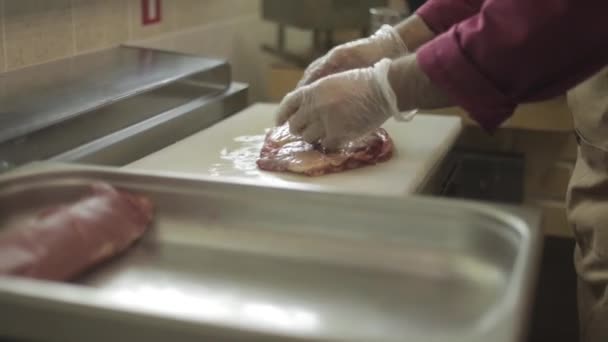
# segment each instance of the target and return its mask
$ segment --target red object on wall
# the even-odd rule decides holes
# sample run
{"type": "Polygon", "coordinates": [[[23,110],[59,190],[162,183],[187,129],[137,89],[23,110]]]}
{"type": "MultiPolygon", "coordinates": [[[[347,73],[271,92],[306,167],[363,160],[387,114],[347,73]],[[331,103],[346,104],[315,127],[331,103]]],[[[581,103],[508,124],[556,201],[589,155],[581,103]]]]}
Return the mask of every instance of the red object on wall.
{"type": "Polygon", "coordinates": [[[162,9],[161,0],[141,0],[142,8],[142,25],[148,25],[161,22],[162,16],[162,9]]]}

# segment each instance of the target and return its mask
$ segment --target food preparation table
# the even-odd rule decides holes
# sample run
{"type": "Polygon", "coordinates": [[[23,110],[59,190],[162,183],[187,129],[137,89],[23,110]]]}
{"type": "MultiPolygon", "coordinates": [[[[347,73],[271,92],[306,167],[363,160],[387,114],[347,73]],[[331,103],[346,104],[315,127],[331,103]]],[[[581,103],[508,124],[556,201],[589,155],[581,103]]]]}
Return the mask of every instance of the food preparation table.
{"type": "Polygon", "coordinates": [[[126,166],[131,169],[198,174],[204,176],[215,176],[229,179],[254,181],[261,185],[268,185],[286,187],[296,186],[324,192],[360,193],[380,195],[409,195],[419,191],[452,147],[461,131],[462,123],[459,117],[420,114],[411,122],[403,123],[390,120],[383,126],[394,140],[396,152],[393,158],[388,162],[351,171],[314,178],[296,175],[265,172],[258,170],[255,163],[263,142],[265,130],[272,127],[277,104],[259,103],[211,127],[126,166]]]}

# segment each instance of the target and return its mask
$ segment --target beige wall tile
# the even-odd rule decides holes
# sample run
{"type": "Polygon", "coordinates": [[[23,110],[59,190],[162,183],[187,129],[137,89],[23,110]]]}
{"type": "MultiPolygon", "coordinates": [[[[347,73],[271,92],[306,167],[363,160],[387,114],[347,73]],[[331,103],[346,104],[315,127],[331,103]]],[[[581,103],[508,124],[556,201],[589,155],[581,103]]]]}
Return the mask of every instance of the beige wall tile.
{"type": "MultiPolygon", "coordinates": [[[[176,0],[172,2],[175,7],[176,21],[177,28],[186,28],[195,27],[214,20],[210,12],[219,12],[218,10],[224,3],[227,4],[233,2],[229,0],[176,0]]],[[[218,16],[217,20],[221,20],[218,16]]]]}
{"type": "Polygon", "coordinates": [[[260,44],[272,42],[274,38],[275,26],[264,22],[256,15],[243,15],[230,20],[220,21],[214,24],[181,31],[167,35],[129,42],[133,45],[205,56],[213,58],[226,59],[232,67],[232,73],[234,81],[249,83],[249,97],[251,101],[268,101],[267,87],[270,70],[267,66],[280,61],[260,48],[260,44]]]}
{"type": "Polygon", "coordinates": [[[290,67],[279,64],[277,65],[273,65],[269,67],[268,86],[267,92],[269,101],[279,102],[291,91],[296,87],[303,75],[303,71],[300,69],[290,67]]]}
{"type": "Polygon", "coordinates": [[[129,0],[129,7],[130,27],[131,33],[130,38],[135,40],[148,38],[162,34],[223,21],[247,14],[257,14],[259,11],[259,0],[167,0],[162,2],[162,9],[163,17],[161,23],[144,26],[141,21],[141,0],[129,0]]]}
{"type": "Polygon", "coordinates": [[[51,60],[69,56],[74,53],[74,44],[70,0],[41,1],[37,0],[10,0],[5,2],[5,40],[7,70],[14,69],[51,60]]]}
{"type": "Polygon", "coordinates": [[[6,67],[5,54],[4,30],[5,23],[4,18],[4,1],[6,0],[0,0],[0,72],[4,72],[6,67]]]}
{"type": "Polygon", "coordinates": [[[118,45],[128,39],[128,34],[129,30],[128,25],[129,20],[128,13],[128,3],[123,0],[72,0],[74,24],[75,36],[75,47],[77,53],[85,51],[100,49],[118,45]]]}
{"type": "MultiPolygon", "coordinates": [[[[161,23],[144,26],[141,21],[141,0],[0,0],[5,6],[6,18],[0,28],[5,28],[6,41],[0,40],[0,71],[4,70],[4,65],[10,70],[72,56],[79,53],[115,46],[130,41],[154,38],[178,31],[211,24],[221,26],[236,19],[251,16],[259,17],[260,0],[163,0],[163,17],[161,23]]],[[[212,37],[213,45],[222,40],[222,37],[212,37]]]]}
{"type": "Polygon", "coordinates": [[[237,17],[242,15],[258,13],[260,6],[260,0],[175,0],[171,2],[175,5],[176,24],[178,28],[187,28],[205,25],[237,17]]]}
{"type": "Polygon", "coordinates": [[[175,11],[177,7],[174,1],[168,0],[162,1],[162,18],[161,22],[144,26],[142,23],[141,0],[127,0],[129,7],[129,25],[130,39],[142,39],[164,34],[170,32],[175,31],[177,27],[175,20],[175,11]]]}

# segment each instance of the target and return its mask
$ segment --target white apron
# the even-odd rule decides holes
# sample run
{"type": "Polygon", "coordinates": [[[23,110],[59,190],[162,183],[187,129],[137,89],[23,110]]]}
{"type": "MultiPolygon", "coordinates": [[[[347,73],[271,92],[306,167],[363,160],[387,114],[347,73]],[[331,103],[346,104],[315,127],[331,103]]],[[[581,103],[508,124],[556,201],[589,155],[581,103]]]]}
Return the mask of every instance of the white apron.
{"type": "Polygon", "coordinates": [[[608,66],[600,72],[581,84],[569,93],[568,100],[573,114],[579,145],[578,157],[573,175],[569,187],[567,199],[568,203],[568,217],[577,241],[574,259],[578,278],[578,300],[581,336],[581,342],[608,342],[608,66]]]}

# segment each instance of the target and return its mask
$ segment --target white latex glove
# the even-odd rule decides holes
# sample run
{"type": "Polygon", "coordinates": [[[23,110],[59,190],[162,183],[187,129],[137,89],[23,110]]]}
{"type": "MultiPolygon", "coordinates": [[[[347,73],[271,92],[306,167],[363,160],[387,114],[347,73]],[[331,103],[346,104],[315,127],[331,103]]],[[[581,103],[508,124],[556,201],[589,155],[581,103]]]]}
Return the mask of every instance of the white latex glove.
{"type": "Polygon", "coordinates": [[[277,124],[282,125],[289,120],[291,133],[302,136],[308,143],[315,143],[319,142],[328,149],[335,149],[370,132],[379,127],[392,116],[404,120],[410,120],[413,112],[403,117],[398,109],[396,97],[387,77],[392,60],[384,59],[373,67],[352,70],[329,76],[309,85],[301,87],[286,96],[280,105],[277,115],[277,124]]]}
{"type": "Polygon", "coordinates": [[[305,71],[303,76],[297,87],[311,84],[317,80],[329,75],[349,70],[373,66],[377,62],[384,58],[389,58],[393,59],[408,54],[408,49],[398,33],[394,28],[388,25],[383,25],[375,34],[370,37],[357,40],[336,47],[324,56],[313,62],[305,71]]]}

